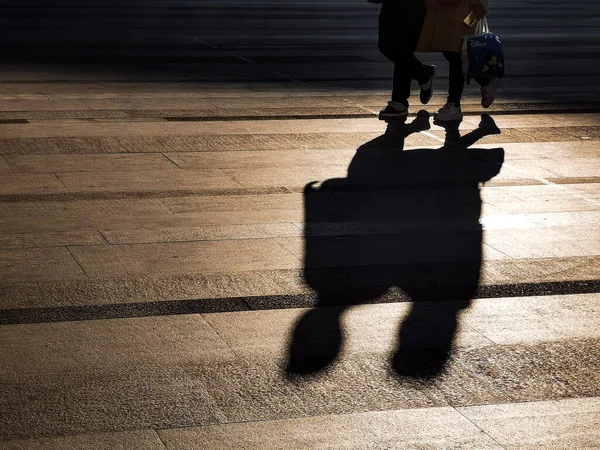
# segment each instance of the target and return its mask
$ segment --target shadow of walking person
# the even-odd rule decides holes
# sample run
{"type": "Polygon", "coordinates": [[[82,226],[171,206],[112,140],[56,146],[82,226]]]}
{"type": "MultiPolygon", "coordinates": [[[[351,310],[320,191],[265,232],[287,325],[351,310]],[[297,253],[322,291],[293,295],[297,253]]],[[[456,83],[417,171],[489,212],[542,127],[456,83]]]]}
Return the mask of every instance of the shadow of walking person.
{"type": "Polygon", "coordinates": [[[403,152],[405,140],[410,134],[429,129],[429,114],[422,111],[411,124],[389,123],[386,133],[359,147],[349,167],[347,178],[327,180],[317,187],[313,182],[304,188],[305,214],[305,235],[304,280],[317,294],[317,307],[306,312],[296,324],[289,347],[287,377],[297,377],[320,373],[331,366],[340,353],[343,343],[342,316],[350,306],[367,303],[406,300],[413,302],[411,310],[400,329],[398,348],[392,359],[392,371],[399,376],[434,377],[442,372],[449,358],[458,327],[459,313],[469,305],[478,288],[482,257],[482,231],[479,221],[481,210],[479,184],[489,180],[499,173],[504,157],[503,149],[467,149],[483,136],[501,133],[490,116],[484,115],[478,128],[461,137],[458,123],[443,124],[446,134],[444,146],[438,149],[417,149],[403,152]],[[399,293],[390,288],[401,288],[399,293]]]}

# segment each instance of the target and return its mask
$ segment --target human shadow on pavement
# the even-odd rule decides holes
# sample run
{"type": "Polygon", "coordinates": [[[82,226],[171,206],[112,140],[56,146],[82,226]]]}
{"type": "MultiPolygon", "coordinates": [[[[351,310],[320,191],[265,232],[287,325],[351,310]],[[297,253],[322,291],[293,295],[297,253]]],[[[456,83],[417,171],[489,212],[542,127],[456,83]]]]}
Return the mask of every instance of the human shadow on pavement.
{"type": "Polygon", "coordinates": [[[442,373],[449,359],[459,325],[459,315],[470,303],[478,289],[482,259],[481,200],[479,186],[498,174],[504,159],[504,149],[468,149],[486,135],[501,133],[492,118],[484,114],[478,128],[461,137],[458,122],[445,124],[445,143],[441,148],[404,150],[405,139],[413,133],[429,129],[429,114],[423,110],[411,124],[390,123],[385,133],[360,147],[349,166],[347,178],[327,180],[318,186],[312,182],[304,188],[305,216],[304,280],[317,294],[317,307],[306,312],[295,325],[287,359],[287,376],[291,378],[316,374],[325,370],[337,359],[343,344],[342,318],[345,311],[353,305],[378,302],[411,301],[412,305],[400,328],[398,346],[391,360],[391,370],[398,376],[430,378],[442,373]]]}

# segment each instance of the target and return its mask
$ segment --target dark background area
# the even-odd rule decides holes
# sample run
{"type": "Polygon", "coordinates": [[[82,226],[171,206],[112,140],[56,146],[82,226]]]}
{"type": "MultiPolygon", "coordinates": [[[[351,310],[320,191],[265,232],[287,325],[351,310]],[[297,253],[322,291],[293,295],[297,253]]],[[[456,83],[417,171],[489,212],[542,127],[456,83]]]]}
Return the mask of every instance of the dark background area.
{"type": "MultiPolygon", "coordinates": [[[[371,88],[388,87],[390,66],[378,52],[376,46],[378,6],[363,1],[267,0],[256,2],[238,0],[200,1],[137,0],[77,1],[4,0],[0,6],[0,57],[4,63],[46,63],[72,72],[74,64],[79,70],[136,73],[140,76],[196,80],[259,80],[290,79],[348,87],[371,88]]],[[[600,7],[597,0],[575,0],[570,2],[535,0],[492,0],[491,27],[503,40],[508,61],[507,92],[526,95],[528,87],[549,87],[563,84],[565,78],[581,78],[581,85],[600,86],[600,7]]],[[[438,58],[427,54],[424,59],[438,58]]]]}

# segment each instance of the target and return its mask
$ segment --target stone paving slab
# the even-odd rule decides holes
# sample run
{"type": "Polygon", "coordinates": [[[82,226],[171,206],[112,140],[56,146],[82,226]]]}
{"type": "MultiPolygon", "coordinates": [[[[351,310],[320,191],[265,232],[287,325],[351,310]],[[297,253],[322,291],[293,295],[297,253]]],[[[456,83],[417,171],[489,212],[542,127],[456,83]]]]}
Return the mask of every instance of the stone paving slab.
{"type": "Polygon", "coordinates": [[[0,156],[0,173],[4,174],[7,173],[14,173],[14,172],[10,166],[8,164],[6,160],[3,156],[0,156]]]}
{"type": "MultiPolygon", "coordinates": [[[[183,122],[172,122],[156,124],[151,122],[121,123],[57,123],[50,121],[38,121],[35,128],[27,127],[27,137],[34,138],[70,136],[75,137],[98,136],[113,136],[117,137],[150,135],[155,136],[216,134],[254,134],[266,133],[275,134],[298,133],[328,133],[333,128],[351,129],[355,132],[384,132],[385,123],[370,119],[310,119],[293,122],[264,120],[260,121],[228,121],[215,123],[197,122],[191,124],[183,122]]],[[[556,127],[558,124],[562,127],[597,127],[600,114],[558,115],[548,114],[543,121],[521,115],[498,116],[497,125],[502,129],[531,127],[536,129],[556,127]]],[[[4,138],[22,138],[25,125],[9,125],[3,125],[4,138]]],[[[464,130],[476,128],[480,120],[479,117],[471,117],[467,116],[461,126],[464,130]]],[[[433,130],[437,130],[434,125],[433,130]]]]}
{"type": "Polygon", "coordinates": [[[34,305],[41,306],[45,304],[42,294],[37,283],[35,282],[22,282],[8,283],[2,282],[0,285],[0,304],[2,309],[23,308],[27,308],[34,305]]]}
{"type": "Polygon", "coordinates": [[[295,193],[288,192],[284,193],[279,193],[259,195],[230,195],[208,196],[190,196],[168,197],[161,199],[162,203],[174,214],[194,213],[201,212],[218,211],[222,212],[241,211],[260,211],[266,213],[271,210],[292,210],[301,211],[303,208],[304,197],[302,193],[295,193]]]}
{"type": "Polygon", "coordinates": [[[165,317],[156,317],[94,321],[60,322],[49,324],[13,325],[3,326],[0,330],[4,355],[11,355],[1,369],[0,376],[3,380],[18,381],[19,374],[58,375],[64,372],[76,373],[79,369],[85,373],[89,371],[130,371],[137,365],[150,369],[190,360],[197,363],[233,360],[234,355],[229,347],[218,335],[202,316],[196,314],[165,317]],[[17,356],[26,354],[30,355],[24,359],[17,356]],[[175,351],[179,346],[181,351],[175,351]]]}
{"type": "MultiPolygon", "coordinates": [[[[390,217],[387,221],[362,220],[339,222],[315,222],[307,224],[295,221],[303,218],[302,210],[283,210],[270,212],[262,211],[259,215],[256,211],[190,213],[150,216],[135,216],[145,228],[100,229],[102,236],[111,244],[145,243],[273,238],[278,237],[296,237],[380,235],[384,241],[386,235],[407,233],[453,231],[471,231],[479,229],[479,225],[460,218],[437,219],[434,225],[429,218],[402,219],[400,213],[397,219],[390,217]]],[[[596,225],[600,219],[598,211],[582,211],[569,213],[525,214],[492,214],[483,216],[480,220],[484,230],[511,230],[516,239],[546,238],[549,243],[564,241],[590,245],[591,250],[597,238],[596,225]],[[524,232],[521,237],[513,230],[532,229],[538,227],[559,229],[531,232],[524,232]]],[[[89,232],[90,241],[78,241],[84,236],[76,233],[64,233],[64,241],[59,233],[56,237],[51,233],[39,235],[0,235],[0,246],[36,246],[101,244],[89,232]]],[[[542,244],[528,244],[532,248],[542,244]]]]}
{"type": "Polygon", "coordinates": [[[210,169],[191,171],[182,171],[170,170],[164,171],[156,169],[152,170],[129,172],[95,172],[91,173],[71,172],[57,174],[58,179],[71,191],[88,192],[124,192],[178,190],[213,189],[231,189],[241,187],[238,183],[222,171],[215,169],[210,169]]]}
{"type": "MultiPolygon", "coordinates": [[[[285,270],[261,270],[250,272],[239,271],[208,274],[191,274],[168,276],[134,276],[77,280],[62,279],[58,281],[31,283],[10,283],[1,285],[2,310],[5,314],[10,310],[27,318],[24,323],[40,321],[75,320],[98,317],[133,317],[151,314],[181,314],[200,311],[235,311],[239,310],[306,307],[316,304],[316,293],[306,282],[301,269],[285,270]],[[36,313],[34,308],[47,308],[36,313]]],[[[494,298],[509,295],[513,296],[571,292],[578,289],[582,292],[593,292],[593,282],[600,267],[598,257],[584,258],[565,258],[486,261],[482,268],[480,294],[494,298]]],[[[384,294],[385,289],[411,278],[411,285],[431,288],[432,278],[413,268],[400,266],[375,266],[361,269],[331,269],[332,288],[346,295],[348,290],[387,286],[381,293],[380,301],[393,302],[409,301],[410,297],[394,288],[384,294]]],[[[460,285],[460,278],[456,279],[457,268],[437,269],[437,282],[445,286],[460,285]]]]}
{"type": "Polygon", "coordinates": [[[598,173],[600,173],[600,158],[557,158],[550,161],[546,161],[537,163],[538,167],[545,169],[551,172],[553,177],[588,177],[598,173]]]}
{"type": "Polygon", "coordinates": [[[525,173],[527,177],[538,178],[575,178],[594,177],[599,172],[600,166],[600,159],[597,158],[583,159],[584,158],[562,159],[557,158],[550,161],[535,162],[531,161],[515,160],[511,161],[510,165],[505,165],[499,175],[496,179],[501,180],[507,178],[523,178],[525,173]]]}
{"type": "Polygon", "coordinates": [[[46,97],[45,99],[22,99],[2,100],[2,111],[20,111],[43,110],[84,110],[89,109],[85,102],[81,100],[67,100],[67,99],[60,101],[53,100],[46,97]]]}
{"type": "Polygon", "coordinates": [[[478,407],[458,408],[459,412],[505,448],[533,449],[580,448],[596,448],[600,439],[598,428],[599,403],[597,398],[581,398],[542,402],[538,402],[504,405],[491,405],[478,407]]]}
{"type": "MultiPolygon", "coordinates": [[[[555,339],[567,340],[571,338],[592,339],[597,338],[599,333],[597,302],[600,298],[598,294],[585,295],[473,300],[466,311],[462,313],[460,338],[456,345],[467,348],[481,348],[492,344],[505,345],[528,344],[555,339]]],[[[251,362],[257,358],[284,359],[286,354],[294,325],[307,310],[256,311],[249,313],[220,313],[206,315],[206,320],[239,357],[251,362]]],[[[398,327],[410,311],[411,305],[405,304],[363,305],[354,307],[343,315],[343,333],[347,340],[344,346],[344,355],[367,352],[391,352],[396,344],[398,327]]],[[[431,314],[445,306],[432,303],[428,306],[431,314]]],[[[325,323],[329,319],[324,313],[321,320],[325,323]]],[[[425,335],[433,331],[423,329],[425,335]]]]}
{"type": "Polygon", "coordinates": [[[597,189],[600,187],[600,183],[588,183],[586,184],[568,185],[567,188],[571,191],[584,196],[588,198],[591,198],[596,200],[600,199],[600,191],[597,189]]]}
{"type": "Polygon", "coordinates": [[[512,258],[519,259],[551,257],[557,257],[592,256],[600,253],[600,237],[594,228],[587,230],[585,228],[580,231],[576,229],[563,230],[557,234],[557,230],[541,228],[514,230],[488,230],[484,241],[487,245],[512,258]],[[566,237],[565,233],[572,238],[566,237]]]}
{"type": "Polygon", "coordinates": [[[10,173],[8,174],[3,174],[0,180],[0,195],[11,195],[39,193],[51,194],[68,192],[68,188],[53,174],[18,174],[10,173]]]}
{"type": "MultiPolygon", "coordinates": [[[[278,135],[268,135],[254,134],[250,135],[182,136],[158,137],[147,136],[123,137],[82,137],[28,138],[0,139],[0,145],[1,153],[5,155],[16,154],[56,154],[115,153],[138,153],[149,152],[153,153],[168,152],[176,150],[189,152],[210,151],[277,150],[284,148],[342,148],[346,146],[356,148],[365,142],[378,136],[379,133],[333,133],[313,133],[278,135]]],[[[413,135],[409,138],[423,138],[430,144],[437,145],[436,141],[420,135],[413,135]]]]}
{"type": "Polygon", "coordinates": [[[225,226],[229,224],[236,225],[254,225],[258,224],[269,225],[280,225],[284,224],[291,225],[299,220],[303,219],[303,210],[293,209],[244,210],[232,211],[203,211],[200,207],[196,212],[149,214],[141,214],[136,216],[137,220],[150,232],[155,229],[162,228],[195,227],[210,225],[214,225],[225,226]]]}
{"type": "Polygon", "coordinates": [[[65,247],[49,247],[51,248],[9,249],[0,249],[0,279],[4,282],[67,280],[68,279],[74,280],[85,279],[86,275],[72,255],[65,247]]]}
{"type": "Polygon", "coordinates": [[[26,202],[0,203],[0,228],[3,233],[39,233],[58,232],[95,231],[101,228],[113,228],[117,223],[120,229],[137,228],[141,227],[140,223],[134,218],[135,213],[146,214],[150,210],[164,214],[168,210],[154,200],[125,200],[99,201],[45,202],[26,202]]]}
{"type": "Polygon", "coordinates": [[[214,410],[193,382],[178,367],[145,367],[138,361],[131,361],[135,365],[128,369],[112,371],[106,369],[99,371],[64,371],[53,374],[21,374],[18,379],[3,379],[4,390],[2,402],[4,411],[11,412],[2,416],[2,429],[1,440],[19,439],[31,437],[113,431],[123,431],[139,429],[214,424],[219,422],[214,410]],[[49,404],[62,406],[49,408],[49,404]]]}
{"type": "Polygon", "coordinates": [[[214,110],[219,106],[204,99],[178,99],[168,98],[164,99],[158,98],[109,98],[99,99],[87,98],[82,100],[86,108],[93,110],[117,110],[121,111],[134,110],[156,110],[175,109],[184,110],[188,109],[201,110],[214,110]]]}
{"type": "MultiPolygon", "coordinates": [[[[0,152],[5,155],[118,153],[147,153],[192,152],[216,152],[271,150],[279,150],[283,147],[292,151],[296,149],[326,149],[330,151],[337,149],[347,151],[354,150],[374,138],[378,137],[380,133],[326,133],[320,134],[305,133],[301,134],[271,135],[182,136],[160,137],[124,137],[38,138],[0,139],[0,152]]],[[[561,147],[565,150],[572,149],[579,154],[576,142],[584,146],[593,144],[582,139],[582,137],[599,137],[597,130],[592,135],[589,128],[570,127],[535,130],[531,129],[505,129],[502,134],[485,137],[477,144],[484,148],[496,144],[507,146],[507,159],[528,159],[527,154],[537,155],[534,149],[528,150],[529,146],[539,145],[536,142],[557,141],[552,145],[561,147]],[[511,142],[521,143],[510,146],[511,142]]],[[[446,133],[439,131],[432,131],[434,138],[421,134],[412,134],[406,140],[405,149],[426,148],[438,148],[442,145],[436,139],[444,139],[446,133]]],[[[545,156],[555,156],[551,153],[545,156]]],[[[557,152],[557,157],[562,153],[557,152]]]]}
{"type": "Polygon", "coordinates": [[[285,186],[288,187],[303,187],[307,184],[313,181],[324,180],[331,178],[343,178],[347,175],[348,165],[338,165],[340,166],[319,167],[305,167],[300,166],[295,168],[285,167],[273,172],[272,168],[222,169],[223,172],[245,187],[285,186]]]}
{"type": "MultiPolygon", "coordinates": [[[[283,295],[288,293],[263,271],[249,272],[181,275],[154,277],[149,276],[75,281],[39,282],[39,290],[43,295],[43,300],[24,300],[19,303],[23,307],[58,307],[107,305],[158,302],[172,302],[186,300],[253,297],[272,295],[283,295]]],[[[33,290],[34,286],[9,286],[5,288],[9,293],[14,290],[18,293],[33,290]]],[[[235,308],[235,301],[229,301],[235,308]]],[[[10,307],[8,302],[4,307],[10,307]]]]}
{"type": "Polygon", "coordinates": [[[46,247],[62,247],[76,245],[102,245],[106,243],[102,235],[96,231],[77,231],[69,232],[57,231],[59,232],[25,233],[18,233],[0,234],[0,248],[23,248],[46,247]]]}
{"type": "MultiPolygon", "coordinates": [[[[219,152],[170,152],[164,154],[183,168],[206,167],[212,166],[222,168],[267,167],[286,167],[291,165],[302,166],[310,166],[349,165],[356,153],[356,149],[338,149],[325,149],[297,150],[293,149],[264,151],[257,150],[253,151],[219,152]]],[[[513,144],[502,143],[506,154],[505,161],[533,164],[524,167],[531,167],[548,168],[551,176],[583,176],[598,173],[596,166],[599,160],[597,155],[598,141],[589,141],[577,142],[560,143],[551,142],[545,143],[513,144]],[[581,170],[589,169],[585,175],[568,173],[572,170],[571,166],[577,167],[581,170]]],[[[405,147],[405,151],[412,151],[415,147],[405,147]]],[[[494,148],[491,144],[487,144],[483,147],[494,148]]]]}
{"type": "Polygon", "coordinates": [[[103,154],[97,155],[89,154],[87,155],[23,155],[7,157],[8,164],[18,173],[47,172],[95,172],[116,171],[121,172],[162,170],[177,169],[177,166],[162,154],[103,154]]]}
{"type": "MultiPolygon", "coordinates": [[[[581,198],[567,195],[564,192],[553,196],[555,197],[551,200],[541,201],[534,199],[524,200],[526,199],[509,202],[494,202],[493,205],[496,212],[500,212],[505,214],[520,213],[525,211],[529,214],[542,214],[553,213],[574,212],[597,211],[597,206],[581,198]]],[[[552,190],[558,190],[555,186],[552,190]]]]}
{"type": "MultiPolygon", "coordinates": [[[[0,330],[3,354],[10,355],[0,374],[6,389],[1,393],[6,412],[3,440],[54,434],[64,434],[151,428],[170,428],[214,423],[280,419],[368,411],[455,405],[474,405],[540,398],[546,399],[597,395],[598,374],[597,340],[584,339],[596,317],[590,311],[597,299],[593,296],[556,297],[556,309],[540,307],[547,298],[529,299],[530,303],[523,311],[522,323],[535,322],[535,316],[551,323],[560,322],[561,311],[565,311],[578,326],[560,328],[576,339],[561,340],[565,334],[530,333],[518,343],[499,345],[484,339],[458,341],[456,352],[442,375],[434,380],[414,380],[392,376],[388,363],[390,341],[396,334],[388,319],[391,311],[406,311],[408,305],[366,305],[348,312],[344,322],[350,343],[330,371],[316,377],[289,379],[285,373],[285,343],[299,311],[244,312],[236,314],[190,315],[167,317],[3,326],[0,330]],[[44,405],[50,400],[65,407],[49,411],[44,405]],[[247,333],[244,339],[236,325],[247,333]]],[[[509,319],[515,310],[506,299],[477,300],[466,316],[463,331],[469,332],[469,314],[484,311],[481,321],[492,320],[512,336],[522,325],[509,319]],[[497,315],[486,316],[487,307],[497,315]]],[[[424,338],[432,329],[422,330],[424,338]]]]}
{"type": "Polygon", "coordinates": [[[503,448],[450,407],[424,410],[377,412],[347,415],[325,416],[310,418],[245,423],[184,429],[160,430],[159,434],[168,449],[192,449],[206,447],[217,449],[234,449],[327,448],[334,441],[336,448],[396,448],[408,446],[416,448],[430,448],[443,442],[447,448],[480,449],[499,449],[503,448]]]}
{"type": "MultiPolygon", "coordinates": [[[[390,367],[391,355],[376,353],[362,353],[340,357],[324,373],[311,377],[290,376],[286,371],[286,360],[275,360],[267,350],[262,358],[255,352],[252,361],[218,363],[209,369],[202,365],[190,363],[184,365],[186,372],[204,386],[209,399],[233,422],[276,419],[324,414],[337,414],[361,411],[484,404],[530,399],[566,398],[596,395],[597,376],[592,376],[599,363],[591,355],[597,354],[597,346],[588,341],[579,341],[577,346],[571,346],[563,342],[538,344],[534,345],[477,347],[462,351],[458,349],[445,367],[443,373],[431,380],[396,377],[390,367]]],[[[433,350],[419,349],[419,354],[424,355],[433,350]]]]}
{"type": "MultiPolygon", "coordinates": [[[[302,235],[302,230],[293,224],[287,223],[276,224],[268,223],[266,224],[234,225],[223,225],[191,227],[186,226],[174,228],[161,227],[161,228],[130,230],[103,230],[102,234],[110,244],[135,244],[148,243],[171,242],[209,241],[222,240],[249,239],[265,239],[283,237],[297,237],[302,235]]],[[[186,217],[185,222],[189,225],[189,221],[186,217]]],[[[71,245],[78,245],[74,241],[71,245]]],[[[2,239],[0,234],[0,244],[2,239]]]]}
{"type": "Polygon", "coordinates": [[[444,408],[421,410],[381,412],[287,420],[182,429],[160,430],[159,434],[168,448],[194,448],[205,445],[220,449],[239,448],[323,447],[327,445],[332,434],[336,437],[332,440],[341,448],[404,447],[437,447],[441,441],[448,448],[582,448],[594,448],[598,440],[596,422],[598,398],[584,398],[542,402],[472,407],[454,409],[444,408]],[[476,425],[476,430],[462,421],[465,417],[476,425]],[[444,433],[460,433],[452,437],[444,433]],[[271,436],[272,442],[264,440],[271,436]],[[451,425],[450,430],[445,429],[447,425],[451,425]],[[438,438],[438,432],[444,436],[438,438]]]}
{"type": "Polygon", "coordinates": [[[162,442],[154,430],[149,430],[127,431],[115,433],[98,433],[33,439],[17,440],[4,442],[0,442],[0,450],[77,450],[85,448],[91,450],[164,450],[165,448],[162,442]]]}
{"type": "MultiPolygon", "coordinates": [[[[280,121],[272,120],[250,121],[223,121],[215,123],[210,122],[123,122],[107,123],[82,121],[66,123],[50,121],[36,121],[36,127],[28,127],[26,135],[30,138],[45,138],[69,136],[74,137],[105,136],[117,137],[140,136],[212,135],[233,134],[267,134],[314,133],[331,132],[332,129],[351,129],[355,132],[373,132],[380,133],[385,130],[385,123],[370,119],[310,119],[298,121],[280,121]]],[[[24,133],[23,125],[14,125],[8,124],[2,126],[4,138],[22,138],[24,133]]]]}
{"type": "Polygon", "coordinates": [[[166,153],[167,157],[184,169],[201,167],[238,168],[280,168],[306,166],[311,166],[313,170],[319,166],[328,166],[349,165],[356,152],[354,149],[293,150],[285,150],[230,152],[203,152],[193,153],[189,152],[181,153],[166,153]]]}
{"type": "Polygon", "coordinates": [[[98,278],[149,275],[168,275],[205,273],[229,271],[240,271],[295,268],[301,264],[300,259],[287,252],[275,240],[263,240],[251,239],[249,240],[190,242],[183,243],[104,246],[75,246],[70,249],[89,277],[98,278]]]}

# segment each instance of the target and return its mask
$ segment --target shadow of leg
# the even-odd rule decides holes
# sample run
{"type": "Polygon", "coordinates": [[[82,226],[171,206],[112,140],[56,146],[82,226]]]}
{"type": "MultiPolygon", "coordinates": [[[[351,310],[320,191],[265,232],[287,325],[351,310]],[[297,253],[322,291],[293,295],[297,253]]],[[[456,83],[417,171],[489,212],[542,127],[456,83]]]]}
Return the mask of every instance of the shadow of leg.
{"type": "Polygon", "coordinates": [[[296,325],[288,353],[289,357],[286,370],[287,376],[291,378],[301,376],[316,374],[323,371],[333,363],[340,352],[342,343],[341,318],[346,308],[342,307],[328,307],[326,308],[316,308],[309,311],[303,316],[296,325]]]}
{"type": "Polygon", "coordinates": [[[397,376],[423,379],[436,377],[443,372],[451,355],[457,330],[460,312],[469,305],[469,301],[453,302],[443,305],[427,302],[413,304],[411,311],[401,326],[399,337],[399,346],[392,360],[392,371],[397,376]]]}

